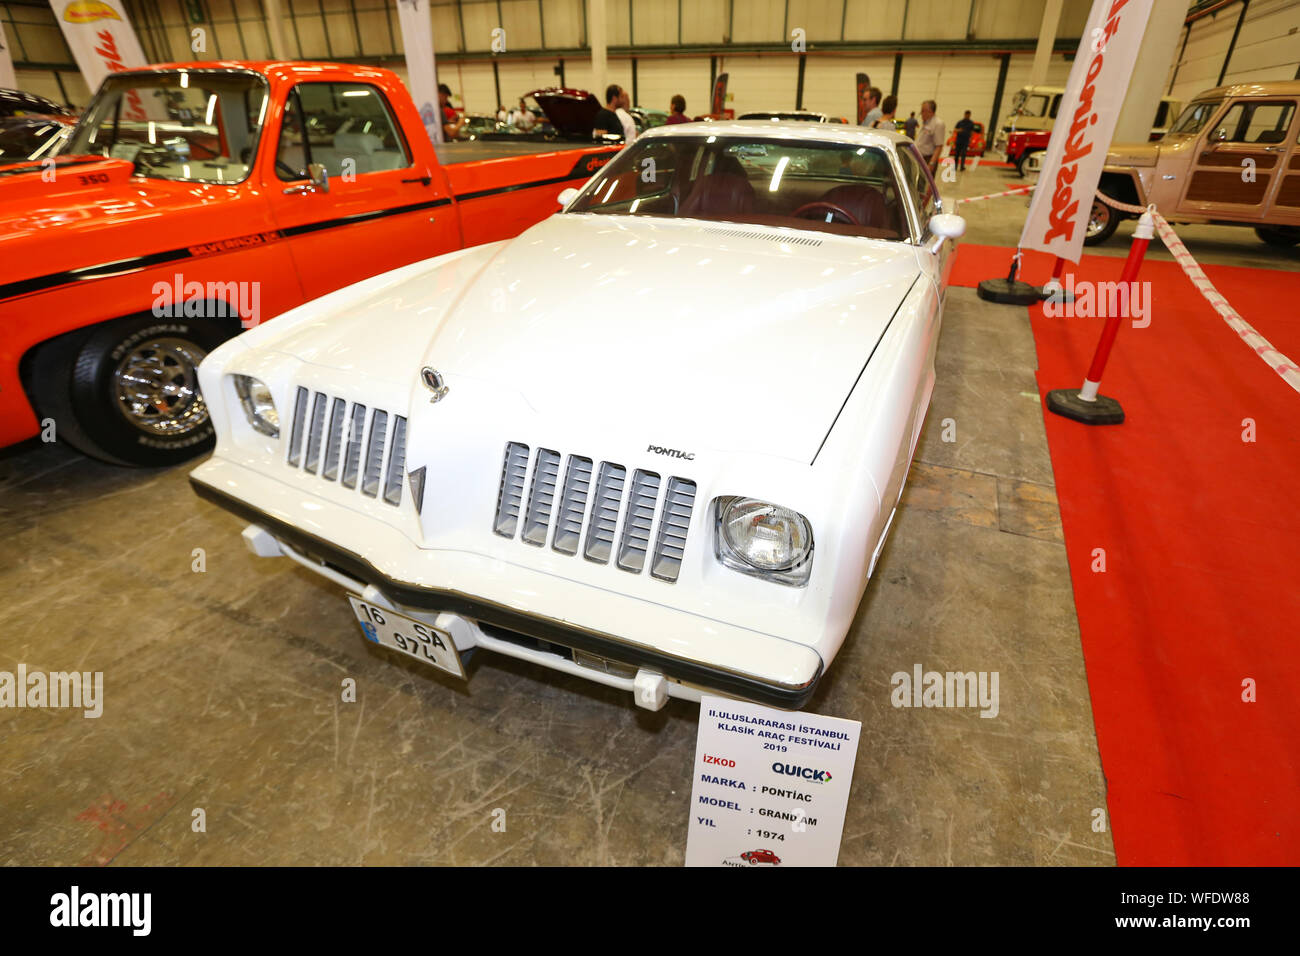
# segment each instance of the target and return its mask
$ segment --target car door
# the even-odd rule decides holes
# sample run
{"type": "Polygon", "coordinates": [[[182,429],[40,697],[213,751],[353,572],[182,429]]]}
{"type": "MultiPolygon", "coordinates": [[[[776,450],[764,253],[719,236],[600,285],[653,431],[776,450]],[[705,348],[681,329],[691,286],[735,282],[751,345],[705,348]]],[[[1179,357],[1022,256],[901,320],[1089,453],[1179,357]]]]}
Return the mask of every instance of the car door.
{"type": "Polygon", "coordinates": [[[1216,219],[1267,221],[1277,199],[1279,183],[1287,166],[1295,137],[1292,128],[1295,124],[1296,102],[1293,98],[1271,97],[1233,100],[1219,118],[1207,125],[1197,144],[1178,210],[1216,219]]]}
{"type": "Polygon", "coordinates": [[[266,182],[275,220],[291,249],[306,298],[311,299],[390,269],[461,248],[459,222],[440,170],[418,163],[383,91],[376,85],[350,81],[312,81],[295,84],[287,98],[274,145],[274,167],[266,182]],[[311,181],[309,166],[321,164],[329,178],[322,186],[311,181]]]}
{"type": "MultiPolygon", "coordinates": [[[[918,225],[922,239],[921,255],[932,255],[923,247],[933,238],[929,228],[929,221],[932,216],[943,210],[936,184],[927,165],[921,157],[914,144],[907,144],[899,147],[899,155],[903,168],[904,188],[909,192],[918,214],[918,225]]],[[[941,292],[946,289],[953,265],[954,243],[945,241],[934,255],[936,272],[936,281],[941,292]]]]}

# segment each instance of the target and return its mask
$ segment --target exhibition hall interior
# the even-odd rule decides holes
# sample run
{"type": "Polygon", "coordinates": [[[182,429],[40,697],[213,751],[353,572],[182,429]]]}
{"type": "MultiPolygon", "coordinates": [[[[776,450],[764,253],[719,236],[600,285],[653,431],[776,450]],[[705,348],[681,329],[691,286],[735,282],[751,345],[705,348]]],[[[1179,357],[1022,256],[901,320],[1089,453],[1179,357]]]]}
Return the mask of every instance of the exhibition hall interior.
{"type": "MultiPolygon", "coordinates": [[[[1300,863],[1300,650],[1297,646],[1300,430],[1300,2],[1257,0],[0,0],[0,673],[0,865],[45,867],[1057,867],[1278,867],[1300,863]]],[[[1198,917],[1248,920],[1246,901],[1224,898],[1198,917]]],[[[87,924],[75,889],[49,918],[87,924]]]]}

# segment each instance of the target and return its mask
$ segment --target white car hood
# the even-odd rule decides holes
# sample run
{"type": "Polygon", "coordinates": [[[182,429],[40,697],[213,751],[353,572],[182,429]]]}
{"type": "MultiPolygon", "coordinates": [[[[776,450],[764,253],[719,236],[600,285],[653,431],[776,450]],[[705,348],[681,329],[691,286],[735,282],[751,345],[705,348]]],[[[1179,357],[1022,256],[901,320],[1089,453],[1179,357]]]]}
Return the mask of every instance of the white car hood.
{"type": "Polygon", "coordinates": [[[458,377],[471,377],[518,393],[537,413],[629,431],[648,443],[690,452],[700,447],[757,452],[810,462],[876,344],[919,272],[915,248],[907,244],[736,224],[595,215],[557,215],[510,241],[428,263],[429,269],[399,284],[389,284],[342,312],[299,324],[267,346],[314,364],[414,382],[424,364],[440,371],[453,391],[458,377]]]}

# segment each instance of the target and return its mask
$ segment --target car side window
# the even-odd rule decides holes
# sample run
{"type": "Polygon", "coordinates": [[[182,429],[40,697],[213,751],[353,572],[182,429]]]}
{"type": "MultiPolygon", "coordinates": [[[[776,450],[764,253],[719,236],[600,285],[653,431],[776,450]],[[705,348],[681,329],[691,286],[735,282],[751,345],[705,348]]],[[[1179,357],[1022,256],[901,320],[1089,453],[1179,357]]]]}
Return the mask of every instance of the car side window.
{"type": "Polygon", "coordinates": [[[1273,144],[1284,143],[1295,108],[1295,103],[1277,101],[1255,102],[1244,101],[1233,104],[1210,132],[1210,141],[1273,144]]]}
{"type": "Polygon", "coordinates": [[[923,233],[928,227],[928,221],[937,211],[935,199],[935,185],[926,166],[915,151],[915,145],[908,144],[899,148],[899,155],[903,168],[905,186],[911,194],[920,218],[920,225],[923,233]]]}
{"type": "Polygon", "coordinates": [[[358,83],[309,82],[298,84],[291,93],[287,103],[276,155],[276,176],[285,181],[308,178],[307,165],[321,163],[331,178],[340,177],[346,182],[350,176],[411,167],[412,163],[409,150],[382,92],[374,85],[358,83]]]}

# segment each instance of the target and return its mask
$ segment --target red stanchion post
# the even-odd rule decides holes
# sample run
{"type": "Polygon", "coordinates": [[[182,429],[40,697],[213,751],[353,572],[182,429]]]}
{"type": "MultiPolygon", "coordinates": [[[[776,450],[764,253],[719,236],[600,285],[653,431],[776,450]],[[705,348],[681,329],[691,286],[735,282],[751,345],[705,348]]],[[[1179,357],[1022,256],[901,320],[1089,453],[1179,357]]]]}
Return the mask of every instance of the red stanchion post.
{"type": "MultiPolygon", "coordinates": [[[[1124,421],[1123,409],[1117,400],[1099,394],[1100,381],[1115,341],[1123,316],[1112,315],[1108,317],[1081,390],[1057,389],[1048,392],[1046,405],[1050,411],[1086,424],[1118,424],[1124,421]]],[[[1130,289],[1137,276],[1148,247],[1154,235],[1154,220],[1149,211],[1140,217],[1120,279],[1121,285],[1130,289]]]]}

